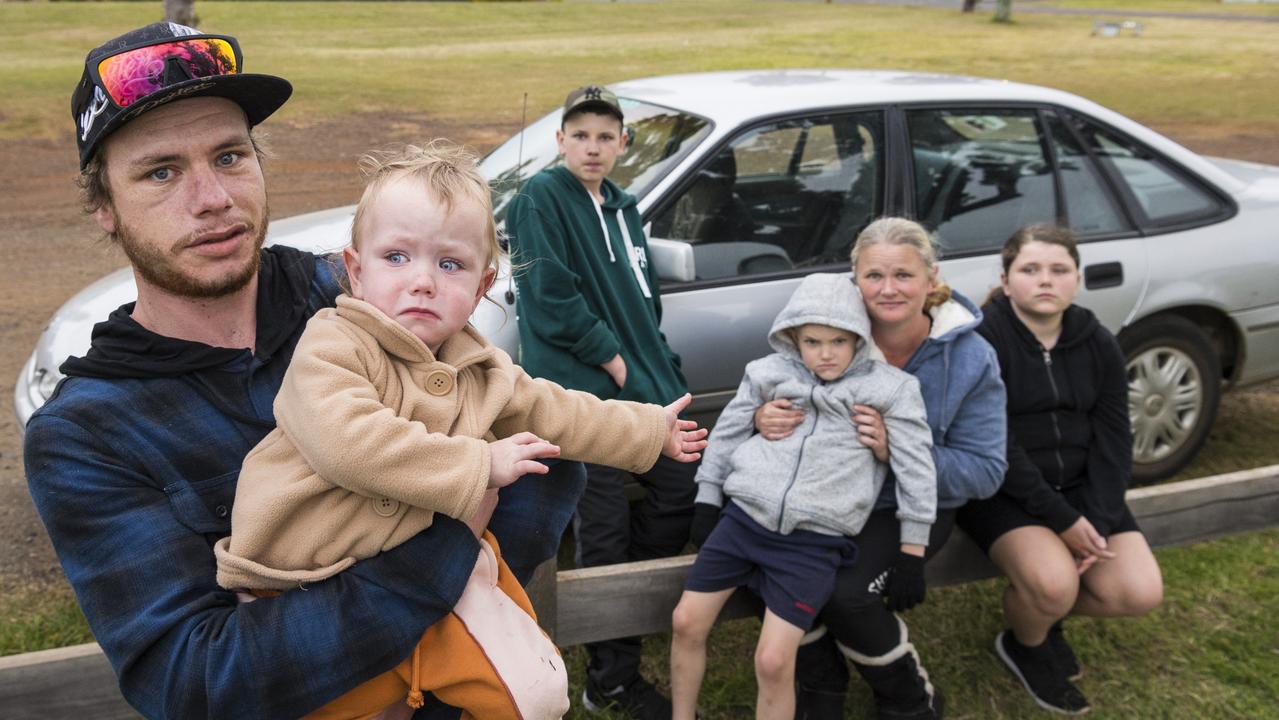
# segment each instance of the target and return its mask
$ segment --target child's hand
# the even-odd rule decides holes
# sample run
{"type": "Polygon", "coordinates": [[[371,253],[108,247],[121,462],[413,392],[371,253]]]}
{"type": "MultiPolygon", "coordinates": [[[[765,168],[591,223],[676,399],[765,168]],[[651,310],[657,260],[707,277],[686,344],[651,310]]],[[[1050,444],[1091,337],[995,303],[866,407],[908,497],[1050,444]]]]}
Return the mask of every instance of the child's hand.
{"type": "Polygon", "coordinates": [[[522,432],[507,438],[490,443],[491,463],[488,488],[506,487],[524,474],[545,474],[550,469],[535,460],[539,458],[554,458],[559,456],[560,448],[544,440],[529,432],[522,432]]]}
{"type": "Polygon", "coordinates": [[[881,414],[872,406],[856,404],[854,408],[854,413],[851,418],[857,428],[859,441],[873,452],[874,457],[881,463],[887,463],[889,459],[889,453],[887,433],[881,414]]]}
{"type": "Polygon", "coordinates": [[[889,610],[896,612],[907,610],[923,602],[926,595],[926,583],[924,575],[924,559],[921,545],[903,545],[889,572],[883,596],[889,610]]]}
{"type": "Polygon", "coordinates": [[[680,462],[693,462],[701,457],[700,451],[707,446],[706,438],[708,431],[704,428],[698,428],[697,423],[691,420],[680,420],[678,416],[691,402],[691,394],[687,393],[666,407],[667,435],[663,445],[662,454],[680,462]]]}
{"type": "Polygon", "coordinates": [[[1113,558],[1117,555],[1108,549],[1106,539],[1099,534],[1095,528],[1086,517],[1081,516],[1077,521],[1059,535],[1077,560],[1077,571],[1081,574],[1097,562],[1103,562],[1113,558]]]}
{"type": "Polygon", "coordinates": [[[475,514],[466,520],[467,525],[477,539],[481,538],[489,522],[498,502],[498,490],[490,487],[485,493],[475,514]]]}

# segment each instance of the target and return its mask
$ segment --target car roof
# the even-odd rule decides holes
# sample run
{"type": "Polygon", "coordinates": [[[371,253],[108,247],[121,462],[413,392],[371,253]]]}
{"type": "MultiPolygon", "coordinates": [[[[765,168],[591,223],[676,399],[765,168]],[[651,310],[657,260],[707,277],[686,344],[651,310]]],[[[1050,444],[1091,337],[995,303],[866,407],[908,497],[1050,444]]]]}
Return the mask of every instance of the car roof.
{"type": "Polygon", "coordinates": [[[1069,93],[1039,86],[1002,80],[959,75],[883,70],[791,69],[695,73],[644,78],[615,83],[609,86],[620,96],[676,108],[723,121],[760,116],[760,108],[768,108],[768,114],[779,114],[816,108],[869,104],[963,101],[1032,102],[1055,103],[1076,106],[1095,104],[1069,93]]]}
{"type": "Polygon", "coordinates": [[[657,76],[613,83],[609,86],[618,96],[690,112],[711,119],[716,125],[716,137],[757,119],[826,108],[835,109],[861,105],[949,103],[1023,103],[1052,104],[1072,108],[1116,127],[1175,159],[1228,192],[1239,193],[1245,186],[1238,180],[1191,151],[1123,115],[1080,96],[1062,90],[1005,80],[959,75],[894,70],[806,69],[724,71],[657,76]]]}

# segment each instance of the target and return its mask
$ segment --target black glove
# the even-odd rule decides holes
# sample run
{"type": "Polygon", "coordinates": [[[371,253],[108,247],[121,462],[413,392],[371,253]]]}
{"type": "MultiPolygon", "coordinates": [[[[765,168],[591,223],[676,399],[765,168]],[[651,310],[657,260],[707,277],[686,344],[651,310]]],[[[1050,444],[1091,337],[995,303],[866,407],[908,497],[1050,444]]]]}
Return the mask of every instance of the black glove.
{"type": "Polygon", "coordinates": [[[896,560],[889,571],[884,594],[887,607],[894,612],[907,610],[923,602],[925,598],[926,588],[924,573],[924,558],[904,552],[899,552],[896,560]]]}
{"type": "Polygon", "coordinates": [[[718,521],[721,512],[721,508],[712,504],[699,502],[694,504],[694,513],[690,531],[690,542],[694,547],[699,548],[706,542],[718,521]]]}

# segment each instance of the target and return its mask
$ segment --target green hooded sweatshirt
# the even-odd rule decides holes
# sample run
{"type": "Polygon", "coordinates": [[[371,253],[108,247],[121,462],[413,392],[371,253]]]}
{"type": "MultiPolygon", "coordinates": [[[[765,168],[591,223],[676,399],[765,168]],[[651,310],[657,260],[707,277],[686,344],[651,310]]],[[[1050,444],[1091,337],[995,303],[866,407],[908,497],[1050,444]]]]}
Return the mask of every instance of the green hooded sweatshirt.
{"type": "Polygon", "coordinates": [[[518,293],[517,317],[520,334],[520,364],[533,376],[546,378],[569,388],[587,391],[599,397],[667,404],[686,392],[686,382],[679,368],[679,358],[668,346],[659,328],[661,313],[657,276],[648,260],[647,247],[635,198],[606,178],[602,184],[603,204],[598,207],[582,183],[563,166],[544,170],[530,179],[510,206],[506,220],[518,293]],[[620,353],[627,366],[626,386],[619,389],[600,365],[620,353]]]}

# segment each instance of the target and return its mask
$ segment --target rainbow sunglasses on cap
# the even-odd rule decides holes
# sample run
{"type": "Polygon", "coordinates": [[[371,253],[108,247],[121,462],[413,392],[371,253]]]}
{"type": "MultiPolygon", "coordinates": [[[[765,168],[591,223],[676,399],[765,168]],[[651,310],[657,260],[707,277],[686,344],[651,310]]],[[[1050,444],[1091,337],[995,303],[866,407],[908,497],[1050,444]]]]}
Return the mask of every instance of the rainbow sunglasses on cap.
{"type": "Polygon", "coordinates": [[[293,88],[285,79],[267,75],[251,75],[242,73],[243,59],[237,40],[229,36],[204,34],[192,28],[174,23],[160,22],[131,31],[90,51],[86,58],[84,72],[72,96],[72,116],[76,123],[81,170],[86,166],[100,142],[119,127],[143,113],[174,100],[203,96],[223,97],[234,101],[244,110],[249,126],[257,125],[285,103],[293,88]]]}

